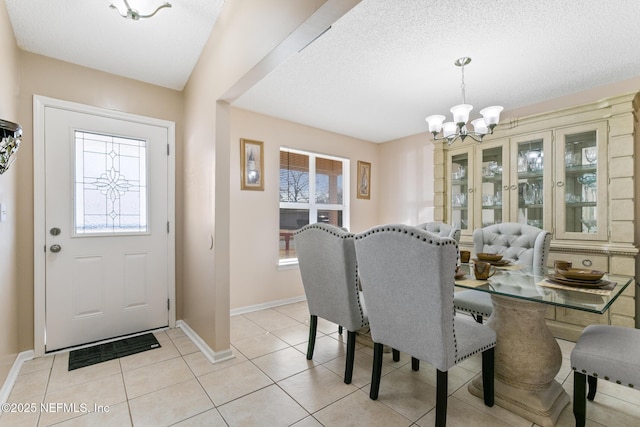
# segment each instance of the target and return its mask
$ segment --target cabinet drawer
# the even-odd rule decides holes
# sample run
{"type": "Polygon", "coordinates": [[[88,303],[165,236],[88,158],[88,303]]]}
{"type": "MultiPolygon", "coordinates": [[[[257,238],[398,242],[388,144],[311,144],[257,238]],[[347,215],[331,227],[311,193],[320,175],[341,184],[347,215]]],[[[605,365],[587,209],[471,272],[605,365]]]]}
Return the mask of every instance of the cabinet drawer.
{"type": "Polygon", "coordinates": [[[607,255],[591,254],[567,254],[551,252],[549,255],[546,266],[553,267],[555,260],[563,260],[571,262],[574,268],[587,268],[601,271],[608,272],[608,261],[609,257],[607,255]]]}

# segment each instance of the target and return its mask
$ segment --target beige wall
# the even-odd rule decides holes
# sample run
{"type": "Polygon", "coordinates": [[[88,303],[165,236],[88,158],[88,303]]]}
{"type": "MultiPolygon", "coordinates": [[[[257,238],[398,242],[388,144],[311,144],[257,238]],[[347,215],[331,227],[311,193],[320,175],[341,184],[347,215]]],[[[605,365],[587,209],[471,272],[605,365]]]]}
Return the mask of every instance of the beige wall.
{"type": "Polygon", "coordinates": [[[253,306],[267,302],[284,300],[304,295],[298,268],[278,270],[279,214],[279,148],[283,146],[346,158],[350,160],[350,230],[356,232],[364,230],[378,223],[378,205],[380,190],[378,144],[345,136],[239,109],[232,108],[231,113],[231,237],[231,309],[253,306]],[[240,138],[264,141],[264,191],[240,191],[240,138]],[[372,166],[371,200],[356,199],[356,172],[358,160],[370,162],[372,166]]]}
{"type": "Polygon", "coordinates": [[[226,3],[184,91],[185,113],[185,160],[184,203],[185,209],[184,254],[183,320],[216,352],[229,349],[229,319],[231,279],[231,240],[237,238],[231,234],[230,226],[231,218],[237,213],[233,210],[230,191],[237,182],[231,175],[230,110],[228,104],[217,101],[257,63],[319,8],[326,0],[301,2],[296,0],[272,0],[261,2],[250,0],[235,0],[226,3]]]}
{"type": "MultiPolygon", "coordinates": [[[[384,203],[380,203],[380,221],[384,223],[398,223],[415,224],[433,220],[432,211],[434,204],[433,146],[430,134],[426,132],[381,144],[380,151],[382,189],[381,194],[384,203]]],[[[632,79],[614,83],[578,93],[506,111],[501,116],[501,123],[508,123],[510,119],[520,117],[538,114],[597,101],[609,97],[638,91],[640,87],[640,76],[632,79]]]]}
{"type": "Polygon", "coordinates": [[[414,225],[433,220],[434,193],[433,154],[433,144],[429,141],[429,137],[424,133],[403,138],[386,143],[380,144],[381,193],[383,202],[379,206],[379,214],[381,223],[400,223],[414,225]]]}
{"type": "MultiPolygon", "coordinates": [[[[0,202],[6,206],[7,212],[7,221],[0,223],[0,385],[3,384],[14,362],[19,351],[18,338],[18,289],[17,272],[18,258],[16,254],[16,249],[18,236],[17,229],[18,208],[17,203],[18,188],[22,188],[22,185],[18,186],[18,179],[19,169],[29,164],[29,158],[25,156],[21,147],[18,153],[18,158],[8,171],[0,176],[0,202]]],[[[18,49],[14,38],[4,2],[0,2],[0,52],[2,52],[2,65],[0,69],[0,119],[20,123],[18,115],[18,49]]]]}
{"type": "MultiPolygon", "coordinates": [[[[26,52],[19,52],[20,81],[19,120],[23,127],[23,141],[20,151],[19,179],[20,187],[17,204],[18,220],[17,228],[19,237],[17,248],[17,253],[19,260],[18,281],[19,349],[25,350],[34,348],[33,275],[33,149],[33,95],[38,95],[176,122],[176,186],[180,187],[183,174],[182,167],[183,144],[181,136],[183,132],[182,117],[183,111],[182,96],[180,92],[151,85],[26,52]]],[[[176,191],[176,219],[177,253],[180,254],[182,220],[183,216],[181,192],[176,191]]],[[[181,261],[177,257],[177,289],[181,288],[181,261]]],[[[178,309],[177,317],[181,315],[178,309]]]]}

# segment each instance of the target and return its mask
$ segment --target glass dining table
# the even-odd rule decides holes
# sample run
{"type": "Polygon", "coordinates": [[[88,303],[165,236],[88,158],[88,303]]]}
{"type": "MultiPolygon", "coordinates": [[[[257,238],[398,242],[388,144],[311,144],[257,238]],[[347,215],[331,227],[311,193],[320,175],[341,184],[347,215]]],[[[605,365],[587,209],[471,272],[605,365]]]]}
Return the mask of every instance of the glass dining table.
{"type": "MultiPolygon", "coordinates": [[[[496,331],[497,339],[495,350],[495,403],[541,426],[554,426],[561,412],[570,401],[569,395],[555,379],[562,362],[561,350],[545,321],[547,305],[552,305],[601,314],[605,313],[622,292],[634,281],[632,276],[605,275],[597,287],[585,285],[575,286],[546,280],[545,275],[554,275],[552,270],[531,268],[526,266],[515,265],[498,268],[493,276],[483,281],[474,279],[472,265],[462,263],[461,268],[466,275],[455,280],[456,287],[474,290],[491,294],[493,312],[486,324],[496,331]]],[[[482,379],[480,375],[469,384],[469,392],[482,399],[482,379]]]]}

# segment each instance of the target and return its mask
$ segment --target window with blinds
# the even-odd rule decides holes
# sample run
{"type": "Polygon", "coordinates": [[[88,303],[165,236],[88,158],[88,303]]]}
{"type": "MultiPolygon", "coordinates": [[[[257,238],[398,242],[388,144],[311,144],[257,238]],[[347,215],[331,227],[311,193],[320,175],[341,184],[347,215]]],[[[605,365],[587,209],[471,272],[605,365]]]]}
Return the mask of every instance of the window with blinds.
{"type": "Polygon", "coordinates": [[[279,197],[280,219],[279,256],[281,263],[292,262],[296,261],[295,246],[292,236],[294,231],[309,223],[323,222],[342,227],[348,227],[348,214],[347,203],[349,160],[341,158],[289,149],[281,148],[280,153],[280,178],[279,197]]]}

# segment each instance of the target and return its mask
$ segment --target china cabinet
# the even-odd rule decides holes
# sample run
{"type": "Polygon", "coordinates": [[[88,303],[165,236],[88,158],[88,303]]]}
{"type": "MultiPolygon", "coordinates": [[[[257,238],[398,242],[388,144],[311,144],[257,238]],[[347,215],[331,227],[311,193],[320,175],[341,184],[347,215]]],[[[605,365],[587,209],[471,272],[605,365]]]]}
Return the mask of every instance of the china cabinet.
{"type": "MultiPolygon", "coordinates": [[[[640,190],[635,181],[640,171],[640,139],[638,135],[636,114],[640,106],[640,94],[627,94],[594,103],[532,116],[515,118],[498,126],[481,144],[471,141],[456,142],[450,146],[443,142],[435,142],[436,198],[435,219],[462,228],[461,248],[472,249],[472,233],[474,229],[499,222],[520,222],[548,230],[553,234],[548,265],[559,259],[571,261],[575,267],[591,268],[618,274],[635,276],[640,231],[635,231],[636,203],[640,190]]],[[[606,315],[594,315],[573,310],[550,307],[547,318],[549,325],[556,336],[576,340],[585,325],[598,323],[636,327],[635,287],[630,287],[606,315]]]]}

